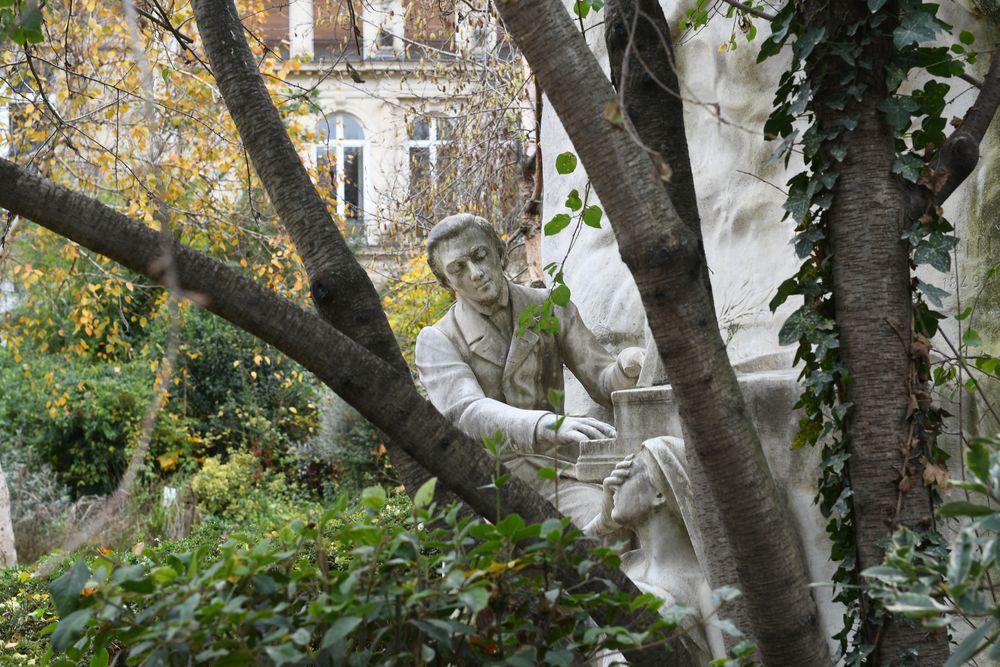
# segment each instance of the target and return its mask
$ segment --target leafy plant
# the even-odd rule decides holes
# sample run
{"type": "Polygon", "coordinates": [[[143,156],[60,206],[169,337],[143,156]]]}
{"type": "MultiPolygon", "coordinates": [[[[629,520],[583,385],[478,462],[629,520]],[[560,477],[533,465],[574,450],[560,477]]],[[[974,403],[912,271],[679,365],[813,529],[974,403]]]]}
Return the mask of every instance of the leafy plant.
{"type": "MultiPolygon", "coordinates": [[[[648,631],[639,634],[613,623],[614,616],[642,607],[657,609],[663,602],[648,594],[633,600],[605,580],[588,577],[586,589],[565,587],[558,573],[568,567],[586,575],[592,564],[572,548],[579,534],[564,520],[529,526],[513,515],[494,525],[470,518],[456,506],[440,511],[432,501],[433,482],[417,492],[412,512],[402,525],[375,520],[388,501],[382,487],[370,487],[361,494],[362,513],[357,522],[343,523],[338,519],[348,509],[345,495],[316,522],[294,521],[263,542],[232,534],[213,557],[204,546],[180,554],[153,554],[134,564],[103,555],[91,567],[81,561],[50,587],[61,620],[48,626],[52,642],[48,665],[74,665],[90,656],[91,665],[107,665],[113,660],[137,665],[212,664],[336,665],[451,664],[570,665],[575,659],[680,636],[679,624],[691,616],[691,609],[674,608],[648,631]],[[598,606],[611,615],[612,623],[598,627],[589,619],[598,606]]],[[[592,549],[592,560],[617,567],[618,558],[613,549],[592,549]]]]}
{"type": "Polygon", "coordinates": [[[973,629],[953,653],[945,667],[956,667],[978,656],[984,656],[991,661],[1000,660],[1000,603],[996,596],[994,583],[1000,559],[1000,438],[971,438],[966,454],[966,479],[951,481],[952,485],[968,492],[968,499],[944,503],[938,511],[940,517],[961,519],[961,523],[949,545],[936,534],[921,534],[903,528],[894,535],[882,565],[866,569],[862,574],[873,583],[873,589],[888,611],[919,620],[933,631],[944,632],[956,618],[973,629]]]}

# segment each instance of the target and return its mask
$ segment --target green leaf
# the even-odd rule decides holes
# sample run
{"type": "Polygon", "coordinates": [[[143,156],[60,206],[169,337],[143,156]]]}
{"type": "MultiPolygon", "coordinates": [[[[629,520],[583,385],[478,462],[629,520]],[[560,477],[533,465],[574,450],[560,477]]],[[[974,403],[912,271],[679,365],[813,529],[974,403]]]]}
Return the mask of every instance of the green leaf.
{"type": "Polygon", "coordinates": [[[63,652],[74,643],[92,616],[92,609],[79,609],[62,618],[51,637],[52,650],[57,653],[63,652]]]}
{"type": "Polygon", "coordinates": [[[944,308],[943,300],[951,294],[947,291],[917,279],[917,287],[927,298],[933,305],[939,308],[944,308]]]}
{"type": "Polygon", "coordinates": [[[566,307],[569,303],[571,295],[570,288],[564,284],[558,284],[552,291],[550,297],[555,304],[561,307],[566,307]]]}
{"type": "Polygon", "coordinates": [[[110,658],[107,648],[103,647],[93,653],[90,663],[90,667],[108,667],[110,658]]]}
{"type": "Polygon", "coordinates": [[[555,162],[557,172],[560,174],[570,174],[575,170],[578,162],[577,157],[573,152],[565,152],[558,155],[555,162]]]}
{"type": "Polygon", "coordinates": [[[830,330],[833,325],[831,321],[823,317],[807,306],[802,307],[790,315],[779,331],[779,345],[790,345],[796,343],[803,337],[812,338],[816,331],[830,330]]]}
{"type": "Polygon", "coordinates": [[[276,667],[280,667],[283,665],[297,663],[301,661],[305,656],[304,654],[289,643],[285,643],[278,646],[270,646],[265,649],[267,654],[271,659],[276,667]]]}
{"type": "Polygon", "coordinates": [[[1000,363],[1000,359],[993,357],[984,357],[975,359],[975,364],[978,369],[988,374],[995,374],[1000,363]]]}
{"type": "Polygon", "coordinates": [[[463,591],[458,594],[458,601],[465,605],[472,613],[477,613],[486,608],[489,600],[489,594],[487,590],[480,586],[463,591]]]}
{"type": "Polygon", "coordinates": [[[90,572],[85,562],[81,560],[76,563],[70,571],[56,579],[50,586],[50,593],[60,617],[65,617],[79,608],[80,594],[90,577],[90,572]]]}
{"type": "Polygon", "coordinates": [[[827,32],[825,27],[813,25],[800,34],[793,46],[793,53],[798,59],[805,60],[810,55],[815,46],[825,38],[827,32]]]}
{"type": "Polygon", "coordinates": [[[951,251],[959,240],[954,236],[935,231],[919,243],[914,251],[913,260],[914,264],[928,264],[939,271],[947,273],[951,267],[951,251]]]}
{"type": "Polygon", "coordinates": [[[978,347],[982,346],[982,340],[979,334],[973,328],[968,328],[963,334],[963,343],[969,347],[978,347]]]}
{"type": "Polygon", "coordinates": [[[954,318],[959,321],[962,321],[968,318],[974,311],[974,307],[969,306],[958,315],[954,318]]]}
{"type": "Polygon", "coordinates": [[[975,41],[975,36],[971,32],[962,30],[959,36],[959,41],[963,44],[968,45],[972,45],[975,41]]]}
{"type": "Polygon", "coordinates": [[[943,667],[958,667],[969,661],[978,651],[985,638],[995,630],[998,622],[998,618],[990,618],[966,638],[955,650],[943,667]]]}
{"type": "Polygon", "coordinates": [[[418,508],[422,508],[428,506],[433,500],[437,479],[436,477],[432,477],[424,483],[421,486],[413,497],[413,505],[418,508]]]}
{"type": "Polygon", "coordinates": [[[892,604],[885,605],[887,609],[894,612],[924,615],[928,612],[935,614],[942,611],[947,611],[948,607],[942,605],[928,595],[916,593],[900,593],[892,604]]]}
{"type": "Polygon", "coordinates": [[[899,25],[893,32],[893,40],[897,49],[902,49],[913,44],[933,40],[940,27],[930,13],[918,10],[913,10],[906,13],[902,18],[899,25]]]}
{"type": "Polygon", "coordinates": [[[362,621],[361,617],[346,616],[338,619],[334,622],[324,635],[321,644],[321,648],[326,648],[340,641],[353,631],[362,621]]]}
{"type": "Polygon", "coordinates": [[[602,209],[598,205],[593,205],[588,207],[584,210],[583,217],[583,222],[588,226],[595,228],[601,228],[601,221],[603,213],[602,209]]]}
{"type": "Polygon", "coordinates": [[[910,124],[913,113],[919,109],[919,104],[909,96],[904,96],[897,95],[883,99],[878,103],[877,108],[885,114],[886,122],[894,129],[899,132],[903,131],[910,124]]]}
{"type": "Polygon", "coordinates": [[[567,198],[565,204],[566,207],[573,211],[577,211],[584,206],[577,189],[572,189],[567,198]]]}
{"type": "Polygon", "coordinates": [[[544,235],[549,236],[557,234],[571,224],[571,217],[567,214],[556,214],[549,222],[545,224],[543,231],[544,235]]]}
{"type": "Polygon", "coordinates": [[[875,13],[879,11],[885,4],[888,0],[868,0],[867,3],[869,9],[871,13],[875,13]]]}
{"type": "Polygon", "coordinates": [[[949,585],[954,586],[964,583],[968,577],[971,567],[972,557],[975,544],[972,537],[968,532],[963,530],[958,536],[953,545],[949,561],[947,574],[949,585]]]}
{"type": "Polygon", "coordinates": [[[963,516],[974,517],[986,516],[998,512],[995,509],[965,501],[953,501],[941,505],[938,511],[939,515],[945,517],[959,517],[963,516]]]}
{"type": "Polygon", "coordinates": [[[555,469],[549,467],[539,468],[537,472],[537,477],[540,479],[551,480],[553,481],[557,479],[557,473],[555,469]]]}
{"type": "Polygon", "coordinates": [[[386,493],[384,488],[380,486],[371,486],[363,489],[361,497],[361,503],[366,506],[377,510],[382,508],[386,502],[386,493]]]}
{"type": "Polygon", "coordinates": [[[916,183],[925,164],[922,158],[912,153],[906,153],[897,156],[892,168],[893,173],[899,174],[904,179],[911,182],[916,183]]]}
{"type": "Polygon", "coordinates": [[[890,583],[899,583],[909,581],[908,575],[898,569],[883,565],[867,568],[861,574],[866,577],[878,579],[890,583]]]}

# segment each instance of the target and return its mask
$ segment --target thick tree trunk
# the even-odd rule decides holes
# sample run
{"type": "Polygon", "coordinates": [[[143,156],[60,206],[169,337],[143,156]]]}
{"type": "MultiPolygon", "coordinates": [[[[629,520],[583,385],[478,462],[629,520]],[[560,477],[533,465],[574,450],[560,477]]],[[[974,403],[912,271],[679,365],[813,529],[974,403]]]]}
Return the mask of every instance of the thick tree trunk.
{"type": "Polygon", "coordinates": [[[6,477],[1,466],[0,469],[0,567],[13,567],[17,565],[17,556],[15,548],[15,538],[13,529],[11,501],[6,477]]]}
{"type": "MultiPolygon", "coordinates": [[[[612,0],[605,6],[605,43],[608,49],[611,79],[628,118],[643,145],[655,153],[652,158],[665,166],[664,173],[668,175],[664,187],[680,218],[702,244],[701,223],[684,122],[683,105],[669,28],[658,0],[612,0]]],[[[698,502],[697,507],[698,527],[705,545],[707,575],[711,587],[741,586],[734,564],[735,558],[725,537],[717,507],[711,502],[698,502]]],[[[745,599],[741,597],[728,604],[725,615],[748,633],[751,623],[745,599]]],[[[705,472],[695,457],[689,463],[695,497],[707,499],[711,497],[705,472]]],[[[706,262],[702,276],[707,293],[712,294],[706,262]]],[[[727,644],[735,644],[738,639],[726,636],[727,644]]]]}
{"type": "Polygon", "coordinates": [[[706,473],[713,501],[717,504],[727,539],[731,546],[752,622],[751,630],[766,665],[822,665],[831,663],[828,644],[820,629],[805,567],[791,526],[769,472],[720,336],[710,294],[704,283],[705,261],[698,235],[679,217],[662,186],[661,173],[650,158],[614,121],[619,111],[615,93],[559,0],[498,0],[496,5],[509,30],[534,71],[568,133],[613,224],[623,258],[636,279],[652,331],[678,401],[690,455],[698,458],[706,473]]]}
{"type": "MultiPolygon", "coordinates": [[[[835,315],[840,337],[840,354],[848,374],[844,399],[853,405],[845,424],[845,437],[850,454],[849,467],[858,568],[863,569],[883,563],[884,542],[899,525],[918,530],[930,529],[933,510],[929,490],[924,484],[917,460],[920,450],[907,413],[916,378],[912,377],[910,348],[913,335],[908,242],[901,235],[910,225],[907,190],[891,171],[896,155],[894,132],[885,123],[876,105],[887,96],[885,68],[892,51],[891,26],[867,46],[861,60],[869,65],[856,71],[865,87],[861,101],[850,100],[846,109],[832,109],[823,103],[825,97],[843,97],[842,87],[831,85],[829,78],[844,67],[839,56],[813,57],[807,72],[816,79],[812,89],[819,90],[817,119],[821,126],[835,128],[844,115],[858,119],[856,128],[844,134],[847,156],[836,168],[839,175],[826,219],[829,227],[835,315]]],[[[920,656],[920,665],[941,665],[948,657],[946,633],[931,634],[918,624],[890,617],[878,631],[863,627],[865,639],[875,644],[874,664],[895,665],[911,651],[920,656]]],[[[846,3],[833,11],[822,1],[803,5],[805,20],[824,26],[831,41],[852,41],[844,30],[870,13],[866,2],[846,3]]]]}
{"type": "MultiPolygon", "coordinates": [[[[495,461],[481,445],[459,431],[418,393],[409,376],[398,373],[396,369],[317,316],[302,309],[228,267],[176,242],[172,251],[181,291],[205,308],[267,342],[308,369],[459,496],[479,514],[494,522],[514,512],[531,523],[559,516],[556,510],[516,476],[503,486],[498,510],[496,492],[488,488],[495,475],[495,461]]],[[[0,158],[0,205],[156,281],[162,280],[161,249],[158,233],[89,198],[71,191],[0,158]]],[[[582,591],[595,590],[595,578],[611,579],[621,590],[638,597],[639,591],[620,571],[595,565],[585,581],[575,569],[558,573],[567,586],[582,591]]],[[[671,650],[659,645],[624,653],[636,664],[691,665],[690,659],[682,644],[675,642],[671,650]]],[[[641,632],[652,620],[648,614],[635,612],[613,621],[641,632]]],[[[597,622],[612,622],[598,613],[597,622]]]]}

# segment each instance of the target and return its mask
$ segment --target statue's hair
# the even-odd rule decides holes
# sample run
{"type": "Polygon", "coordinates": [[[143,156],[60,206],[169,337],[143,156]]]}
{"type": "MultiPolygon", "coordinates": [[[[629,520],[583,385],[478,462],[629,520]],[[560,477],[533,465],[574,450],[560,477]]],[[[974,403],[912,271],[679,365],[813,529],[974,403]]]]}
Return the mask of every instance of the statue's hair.
{"type": "Polygon", "coordinates": [[[437,251],[440,244],[449,239],[453,238],[466,230],[475,229],[480,231],[497,254],[502,266],[506,266],[507,253],[506,246],[490,223],[482,217],[467,213],[459,213],[444,218],[433,227],[427,237],[427,249],[428,263],[433,273],[441,285],[450,289],[444,270],[437,262],[437,251]]]}

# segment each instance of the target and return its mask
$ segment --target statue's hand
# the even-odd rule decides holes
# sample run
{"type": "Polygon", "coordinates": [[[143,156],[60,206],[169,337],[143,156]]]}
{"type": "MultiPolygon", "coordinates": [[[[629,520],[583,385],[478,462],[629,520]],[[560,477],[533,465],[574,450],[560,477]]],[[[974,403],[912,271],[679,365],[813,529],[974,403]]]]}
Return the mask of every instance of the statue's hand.
{"type": "Polygon", "coordinates": [[[614,495],[618,489],[630,475],[635,454],[630,454],[626,458],[619,462],[609,476],[604,479],[602,483],[603,492],[602,507],[602,520],[606,526],[617,526],[616,522],[612,521],[611,515],[614,508],[614,495]]]}
{"type": "Polygon", "coordinates": [[[616,437],[616,432],[613,426],[593,418],[581,417],[565,417],[557,431],[554,427],[559,417],[554,414],[549,414],[539,420],[535,430],[536,449],[543,451],[553,447],[592,440],[616,437]]]}
{"type": "Polygon", "coordinates": [[[623,374],[628,378],[633,380],[637,380],[640,374],[645,358],[645,352],[642,348],[634,347],[630,347],[621,351],[617,358],[617,363],[623,374]]]}

